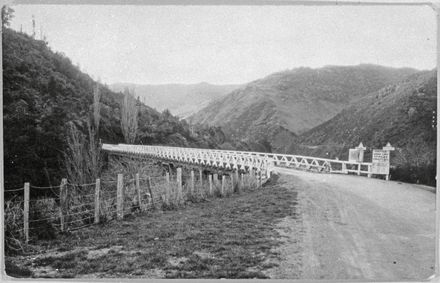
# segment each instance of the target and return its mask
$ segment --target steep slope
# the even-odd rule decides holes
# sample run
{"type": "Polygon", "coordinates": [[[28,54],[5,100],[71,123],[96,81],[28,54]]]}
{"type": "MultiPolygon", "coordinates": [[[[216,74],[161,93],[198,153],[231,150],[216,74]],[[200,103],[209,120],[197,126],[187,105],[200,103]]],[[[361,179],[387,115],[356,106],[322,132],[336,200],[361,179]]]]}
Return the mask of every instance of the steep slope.
{"type": "Polygon", "coordinates": [[[346,67],[330,66],[318,69],[302,68],[276,73],[262,79],[252,82],[221,99],[212,103],[188,119],[192,123],[196,123],[221,126],[229,134],[236,137],[249,139],[266,138],[272,143],[274,128],[282,128],[295,134],[299,134],[316,126],[331,118],[339,112],[353,100],[373,92],[416,71],[412,69],[396,69],[372,65],[359,65],[346,67]]]}
{"type": "MultiPolygon", "coordinates": [[[[58,183],[64,174],[63,157],[65,147],[67,123],[74,123],[83,131],[93,103],[93,89],[96,84],[88,75],[83,73],[64,55],[51,51],[43,41],[35,40],[28,35],[5,28],[3,32],[3,100],[5,186],[8,188],[20,186],[27,180],[36,185],[46,185],[50,183],[58,183]]],[[[168,112],[160,113],[138,102],[139,112],[139,121],[138,142],[145,144],[162,144],[197,147],[215,147],[225,139],[220,129],[216,128],[191,129],[187,123],[173,116],[168,112]]],[[[113,92],[101,84],[101,119],[99,136],[103,142],[115,143],[123,142],[120,124],[120,107],[122,94],[113,92]]]]}
{"type": "Polygon", "coordinates": [[[190,116],[206,106],[212,101],[222,97],[239,87],[239,85],[215,85],[206,83],[192,84],[174,84],[152,85],[143,85],[124,83],[118,83],[110,85],[111,89],[118,92],[123,91],[125,87],[133,90],[143,103],[160,111],[167,109],[174,115],[184,118],[190,116]]]}
{"type": "Polygon", "coordinates": [[[392,164],[396,166],[392,173],[392,177],[400,180],[430,184],[435,184],[436,134],[436,125],[433,125],[433,117],[435,117],[437,88],[436,71],[415,73],[399,83],[387,86],[356,101],[349,107],[330,120],[307,132],[300,136],[297,141],[291,144],[289,152],[322,156],[338,157],[346,159],[348,154],[348,148],[355,146],[361,142],[368,147],[366,154],[366,160],[371,160],[371,148],[382,148],[388,141],[396,148],[391,157],[392,164]]]}

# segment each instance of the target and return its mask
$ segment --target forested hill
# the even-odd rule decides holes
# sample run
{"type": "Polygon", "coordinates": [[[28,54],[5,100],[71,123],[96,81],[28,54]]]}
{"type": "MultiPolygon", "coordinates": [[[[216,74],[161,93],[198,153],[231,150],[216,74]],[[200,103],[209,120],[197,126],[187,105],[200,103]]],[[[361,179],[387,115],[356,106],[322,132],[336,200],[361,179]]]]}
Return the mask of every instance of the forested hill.
{"type": "MultiPolygon", "coordinates": [[[[27,180],[36,185],[56,184],[64,175],[63,154],[65,150],[67,124],[73,123],[84,132],[93,101],[93,89],[97,83],[88,75],[80,71],[65,55],[52,51],[44,41],[36,40],[25,34],[4,27],[3,32],[3,78],[4,146],[5,188],[20,186],[27,180]]],[[[138,102],[140,110],[138,116],[139,126],[137,143],[216,148],[218,144],[224,142],[224,136],[219,128],[190,129],[188,124],[171,115],[168,111],[160,113],[138,102]]],[[[122,94],[110,91],[106,86],[100,85],[101,95],[101,115],[99,135],[103,142],[112,143],[124,142],[120,124],[120,106],[122,94]]]]}
{"type": "Polygon", "coordinates": [[[366,157],[367,161],[371,161],[371,148],[381,148],[389,141],[396,149],[391,156],[391,164],[395,166],[391,173],[393,179],[424,184],[435,185],[436,165],[436,133],[437,127],[434,123],[436,115],[437,88],[436,71],[425,71],[414,74],[399,82],[390,85],[368,95],[357,101],[330,120],[299,136],[297,140],[291,144],[288,152],[292,153],[326,157],[347,159],[348,149],[362,142],[367,148],[366,157]]]}
{"type": "Polygon", "coordinates": [[[189,118],[192,123],[197,123],[221,126],[227,135],[245,139],[253,140],[264,139],[271,145],[272,150],[285,151],[284,145],[293,138],[288,132],[298,135],[332,118],[353,101],[416,72],[416,70],[407,68],[392,68],[374,65],[362,64],[355,66],[328,66],[316,69],[306,68],[298,68],[276,73],[250,83],[216,101],[189,118]],[[279,136],[277,129],[284,129],[279,136]]]}

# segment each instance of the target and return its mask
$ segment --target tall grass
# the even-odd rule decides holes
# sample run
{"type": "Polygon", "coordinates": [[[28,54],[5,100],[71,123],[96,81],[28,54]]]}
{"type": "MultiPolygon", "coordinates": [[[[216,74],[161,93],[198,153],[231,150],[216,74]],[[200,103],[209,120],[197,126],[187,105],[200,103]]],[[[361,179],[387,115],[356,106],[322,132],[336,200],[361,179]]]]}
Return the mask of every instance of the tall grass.
{"type": "Polygon", "coordinates": [[[5,254],[14,254],[19,253],[24,251],[22,242],[24,238],[23,227],[24,223],[23,218],[23,198],[13,200],[15,199],[5,201],[4,210],[4,224],[5,246],[5,254]]]}
{"type": "MultiPolygon", "coordinates": [[[[254,190],[258,184],[255,176],[244,174],[239,182],[235,181],[233,187],[233,179],[229,176],[225,177],[224,189],[222,194],[222,174],[218,180],[212,180],[212,191],[209,187],[208,175],[202,175],[202,183],[198,174],[194,180],[194,188],[191,188],[191,178],[188,170],[184,170],[182,178],[182,196],[178,192],[178,183],[176,173],[170,172],[169,183],[166,178],[166,172],[169,168],[161,167],[156,162],[145,160],[140,161],[129,157],[112,157],[108,168],[101,175],[99,222],[105,222],[116,219],[117,174],[123,174],[123,212],[125,216],[152,209],[169,210],[177,209],[188,203],[204,202],[214,197],[228,197],[240,191],[254,190]],[[139,172],[139,192],[137,189],[135,176],[139,172]],[[237,189],[240,183],[240,190],[237,189]]],[[[73,184],[68,182],[66,186],[65,206],[63,211],[65,227],[64,233],[90,225],[95,222],[95,182],[86,184],[73,184]]],[[[55,197],[45,197],[30,200],[30,215],[29,219],[30,243],[40,240],[50,240],[56,238],[61,231],[60,212],[60,195],[54,193],[55,197]]],[[[23,227],[23,197],[8,200],[5,204],[5,227],[6,249],[8,254],[20,253],[25,250],[23,227]]]]}

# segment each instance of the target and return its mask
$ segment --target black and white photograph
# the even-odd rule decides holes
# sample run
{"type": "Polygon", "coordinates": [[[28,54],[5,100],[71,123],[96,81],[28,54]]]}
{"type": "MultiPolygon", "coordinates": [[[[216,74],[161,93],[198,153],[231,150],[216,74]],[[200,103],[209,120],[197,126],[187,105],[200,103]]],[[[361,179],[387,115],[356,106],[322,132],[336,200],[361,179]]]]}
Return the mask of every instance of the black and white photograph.
{"type": "Polygon", "coordinates": [[[3,280],[64,279],[77,280],[186,279],[272,279],[354,281],[433,281],[440,279],[439,194],[437,187],[437,91],[438,33],[440,4],[415,2],[329,1],[211,1],[122,2],[100,1],[25,2],[11,1],[1,7],[2,129],[2,213],[1,264],[3,280]]]}

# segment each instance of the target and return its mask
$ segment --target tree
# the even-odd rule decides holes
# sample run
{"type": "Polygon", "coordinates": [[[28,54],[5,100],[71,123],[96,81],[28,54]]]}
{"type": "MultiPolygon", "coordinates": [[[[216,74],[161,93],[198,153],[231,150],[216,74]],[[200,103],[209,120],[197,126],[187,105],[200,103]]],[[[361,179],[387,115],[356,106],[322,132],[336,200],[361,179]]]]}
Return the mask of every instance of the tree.
{"type": "Polygon", "coordinates": [[[100,175],[102,167],[101,148],[99,142],[99,126],[101,117],[100,114],[100,105],[101,93],[99,83],[96,83],[93,89],[93,100],[92,109],[88,116],[86,134],[83,134],[73,122],[68,123],[66,143],[67,145],[67,149],[64,155],[65,165],[68,177],[71,182],[78,184],[82,184],[94,182],[100,175]]]}
{"type": "Polygon", "coordinates": [[[14,11],[13,9],[6,5],[4,5],[1,10],[2,24],[2,26],[3,28],[8,27],[10,26],[10,22],[14,15],[13,16],[14,11]]]}
{"type": "Polygon", "coordinates": [[[94,97],[93,106],[93,119],[96,133],[100,132],[99,131],[100,117],[100,112],[101,104],[100,106],[101,93],[100,88],[98,83],[97,83],[94,88],[93,93],[93,99],[94,97]]]}
{"type": "Polygon", "coordinates": [[[125,88],[121,108],[121,126],[122,132],[124,136],[125,142],[128,144],[133,144],[135,141],[137,136],[138,122],[138,110],[136,100],[134,97],[134,91],[132,95],[128,89],[129,88],[125,88]]]}

